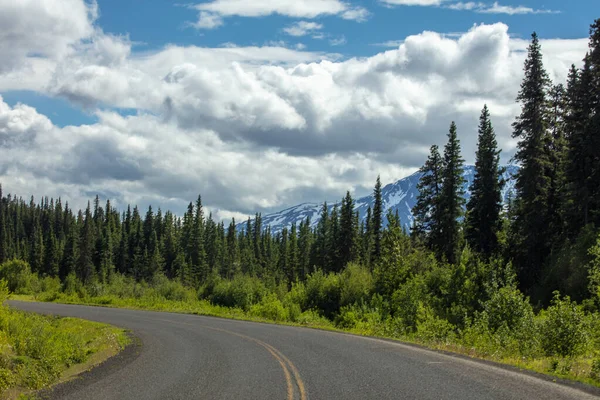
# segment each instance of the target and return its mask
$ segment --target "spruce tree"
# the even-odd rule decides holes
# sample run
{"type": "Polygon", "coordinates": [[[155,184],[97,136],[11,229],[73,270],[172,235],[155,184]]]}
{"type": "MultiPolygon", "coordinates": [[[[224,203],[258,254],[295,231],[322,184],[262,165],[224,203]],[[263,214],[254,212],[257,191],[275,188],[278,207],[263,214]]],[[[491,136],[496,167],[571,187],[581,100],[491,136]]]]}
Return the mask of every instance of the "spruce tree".
{"type": "Polygon", "coordinates": [[[310,217],[308,217],[303,221],[301,222],[299,231],[298,248],[299,253],[298,262],[299,262],[297,276],[299,280],[304,280],[306,276],[310,271],[310,252],[312,245],[312,236],[310,228],[310,217]]]}
{"type": "Polygon", "coordinates": [[[5,205],[5,200],[3,196],[2,190],[2,186],[0,183],[0,265],[7,260],[9,243],[8,242],[8,231],[6,225],[6,218],[5,214],[7,213],[5,205]]]}
{"type": "Polygon", "coordinates": [[[551,167],[546,146],[548,131],[548,92],[550,81],[542,63],[541,47],[537,35],[533,33],[524,67],[524,77],[517,99],[522,108],[521,113],[513,124],[513,137],[519,140],[514,158],[521,166],[517,174],[516,185],[515,223],[512,225],[511,246],[522,289],[528,291],[538,282],[543,265],[549,252],[548,234],[549,224],[547,211],[551,179],[547,174],[551,167]]]}
{"type": "Polygon", "coordinates": [[[325,270],[327,269],[330,263],[329,241],[330,231],[330,222],[329,209],[327,204],[325,201],[321,208],[320,218],[316,230],[316,236],[313,254],[313,264],[319,268],[325,270]]]}
{"type": "Polygon", "coordinates": [[[449,263],[454,264],[457,262],[458,256],[460,250],[461,232],[459,219],[463,216],[464,196],[464,184],[463,169],[464,161],[461,156],[460,149],[460,143],[457,137],[457,129],[456,124],[452,121],[448,136],[448,141],[444,150],[443,173],[442,189],[440,194],[439,203],[441,220],[440,229],[441,233],[440,242],[441,253],[449,263]]]}
{"type": "Polygon", "coordinates": [[[88,204],[83,218],[78,218],[79,220],[83,219],[82,224],[82,228],[79,236],[78,251],[78,256],[76,268],[77,275],[81,282],[86,283],[90,282],[94,277],[93,253],[94,243],[94,223],[89,203],[88,204]]]}
{"type": "Polygon", "coordinates": [[[342,200],[340,213],[339,236],[338,246],[339,252],[339,260],[335,267],[335,271],[338,272],[345,268],[348,263],[353,260],[355,253],[356,236],[355,232],[354,201],[349,191],[347,191],[346,195],[342,200]]]}
{"type": "Polygon", "coordinates": [[[433,145],[430,150],[430,154],[424,165],[420,168],[419,172],[421,175],[417,188],[419,193],[417,198],[417,202],[412,211],[414,218],[414,222],[412,230],[413,235],[419,240],[423,241],[429,248],[438,252],[441,245],[441,211],[439,203],[442,189],[443,171],[443,162],[437,145],[433,145]]]}
{"type": "Polygon", "coordinates": [[[382,226],[383,228],[383,213],[382,192],[380,176],[378,176],[375,185],[373,194],[374,202],[371,226],[373,241],[373,262],[377,262],[381,254],[382,226]]]}
{"type": "Polygon", "coordinates": [[[489,111],[486,104],[481,112],[478,135],[478,146],[476,154],[475,171],[473,182],[470,188],[471,196],[466,208],[465,231],[465,237],[471,248],[488,258],[496,251],[498,244],[497,234],[501,227],[502,189],[505,183],[501,176],[505,170],[499,167],[500,156],[494,131],[490,119],[489,111]]]}
{"type": "Polygon", "coordinates": [[[566,230],[567,188],[566,174],[567,162],[567,145],[565,137],[565,131],[566,97],[565,90],[562,84],[552,86],[548,94],[549,100],[549,119],[548,123],[549,131],[546,137],[546,150],[548,154],[549,164],[549,168],[545,173],[549,179],[548,201],[547,199],[548,208],[547,212],[549,237],[547,239],[552,249],[558,249],[562,244],[566,230]]]}

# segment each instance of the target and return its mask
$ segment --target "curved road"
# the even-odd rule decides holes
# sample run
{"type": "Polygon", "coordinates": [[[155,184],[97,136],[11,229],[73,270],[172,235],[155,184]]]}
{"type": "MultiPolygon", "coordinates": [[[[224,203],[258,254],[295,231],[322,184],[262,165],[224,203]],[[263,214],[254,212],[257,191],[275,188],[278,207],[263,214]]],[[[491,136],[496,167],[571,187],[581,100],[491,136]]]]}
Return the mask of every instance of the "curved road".
{"type": "Polygon", "coordinates": [[[598,398],[599,390],[579,385],[565,386],[511,369],[389,341],[310,329],[238,321],[190,315],[44,303],[11,302],[10,306],[24,310],[81,318],[108,323],[132,330],[143,344],[120,361],[110,361],[95,369],[78,382],[59,386],[52,396],[58,398],[85,400],[98,399],[279,399],[285,400],[326,399],[362,400],[369,399],[580,399],[598,398]]]}

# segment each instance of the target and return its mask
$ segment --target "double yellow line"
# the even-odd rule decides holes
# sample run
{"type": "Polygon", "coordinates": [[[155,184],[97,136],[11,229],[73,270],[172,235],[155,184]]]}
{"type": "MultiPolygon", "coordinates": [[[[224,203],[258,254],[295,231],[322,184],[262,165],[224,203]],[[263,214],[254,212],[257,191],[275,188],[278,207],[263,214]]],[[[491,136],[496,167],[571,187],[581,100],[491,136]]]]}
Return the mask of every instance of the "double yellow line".
{"type": "Polygon", "coordinates": [[[278,361],[283,371],[285,377],[287,388],[287,400],[306,400],[308,399],[303,381],[296,366],[283,354],[274,347],[265,342],[255,338],[235,332],[220,328],[212,327],[199,324],[195,324],[177,321],[162,319],[162,321],[171,323],[180,324],[204,328],[225,333],[236,336],[248,341],[256,343],[267,350],[272,355],[274,359],[278,361]]]}

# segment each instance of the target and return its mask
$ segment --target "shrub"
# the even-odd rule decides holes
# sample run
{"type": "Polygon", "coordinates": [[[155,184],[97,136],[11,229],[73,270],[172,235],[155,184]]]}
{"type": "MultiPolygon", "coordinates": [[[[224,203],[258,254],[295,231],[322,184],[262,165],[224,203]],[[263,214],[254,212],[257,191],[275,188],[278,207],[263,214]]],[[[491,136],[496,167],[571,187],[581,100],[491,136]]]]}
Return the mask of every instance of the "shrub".
{"type": "Polygon", "coordinates": [[[425,283],[421,277],[417,276],[408,281],[392,294],[391,308],[392,314],[396,322],[396,326],[404,333],[410,333],[415,331],[417,326],[418,313],[419,309],[426,300],[426,287],[425,283]]]}
{"type": "Polygon", "coordinates": [[[244,275],[237,275],[232,281],[222,280],[217,283],[210,298],[213,303],[229,307],[237,307],[248,311],[252,305],[260,302],[267,293],[267,291],[263,283],[257,278],[244,275]]]}
{"type": "Polygon", "coordinates": [[[542,333],[542,346],[547,355],[552,356],[573,357],[583,354],[586,350],[589,340],[586,316],[580,307],[567,296],[561,300],[560,295],[556,290],[551,306],[543,314],[543,321],[541,325],[542,333]]]}
{"type": "Polygon", "coordinates": [[[155,290],[158,295],[163,298],[167,300],[176,301],[191,301],[194,297],[193,293],[189,289],[182,285],[179,281],[171,280],[162,274],[157,274],[153,279],[152,286],[155,290]]]}
{"type": "Polygon", "coordinates": [[[5,279],[8,285],[8,289],[12,292],[18,294],[32,294],[37,287],[37,277],[31,271],[29,264],[24,261],[18,260],[10,260],[0,265],[0,279],[5,279]]]}
{"type": "Polygon", "coordinates": [[[309,275],[305,283],[305,300],[304,309],[316,309],[322,312],[325,317],[332,319],[339,311],[341,294],[340,290],[339,275],[331,273],[326,275],[320,270],[309,275]]]}
{"type": "Polygon", "coordinates": [[[320,315],[318,311],[312,310],[307,310],[298,316],[296,322],[302,325],[308,326],[321,327],[327,327],[332,325],[331,321],[324,317],[320,315]]]}
{"type": "Polygon", "coordinates": [[[262,298],[261,302],[250,307],[250,313],[251,315],[275,321],[284,321],[288,320],[288,313],[281,301],[277,298],[276,294],[272,293],[262,298]]]}
{"type": "Polygon", "coordinates": [[[492,292],[489,299],[482,303],[483,310],[486,314],[488,327],[493,332],[497,331],[503,324],[511,331],[520,331],[528,327],[532,327],[534,323],[534,316],[533,309],[527,298],[514,286],[506,286],[492,292]]]}
{"type": "Polygon", "coordinates": [[[63,286],[63,292],[68,295],[75,295],[79,297],[79,298],[83,298],[87,297],[87,292],[85,288],[74,273],[70,273],[65,279],[63,286]]]}
{"type": "Polygon", "coordinates": [[[588,287],[590,292],[600,307],[600,238],[598,238],[597,244],[589,249],[589,256],[592,258],[588,266],[588,279],[589,283],[588,287]]]}
{"type": "Polygon", "coordinates": [[[340,275],[339,281],[340,291],[340,305],[343,306],[349,305],[365,301],[369,298],[374,286],[373,276],[367,268],[355,263],[350,263],[340,275]]]}
{"type": "Polygon", "coordinates": [[[454,331],[455,327],[451,323],[444,319],[437,316],[431,307],[420,305],[418,312],[418,318],[416,336],[420,339],[427,343],[438,343],[451,341],[455,336],[454,331]]]}

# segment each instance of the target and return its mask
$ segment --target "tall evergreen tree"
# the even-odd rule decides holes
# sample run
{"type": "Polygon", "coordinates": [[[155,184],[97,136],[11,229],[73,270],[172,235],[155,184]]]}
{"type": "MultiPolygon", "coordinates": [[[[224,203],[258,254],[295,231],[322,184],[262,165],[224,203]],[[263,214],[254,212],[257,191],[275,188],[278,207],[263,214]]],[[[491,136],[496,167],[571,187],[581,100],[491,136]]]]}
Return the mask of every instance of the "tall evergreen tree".
{"type": "Polygon", "coordinates": [[[6,223],[7,216],[6,218],[7,211],[5,205],[5,200],[3,196],[2,190],[2,186],[0,183],[0,264],[7,260],[8,256],[8,249],[9,245],[8,240],[8,231],[6,226],[7,222],[6,223]]]}
{"type": "Polygon", "coordinates": [[[465,224],[465,237],[471,248],[489,258],[497,248],[498,244],[497,234],[501,227],[502,189],[505,183],[501,176],[505,170],[499,167],[500,156],[494,131],[490,119],[489,110],[485,104],[480,117],[479,128],[478,145],[476,156],[474,181],[470,187],[471,196],[467,204],[465,224]]]}
{"type": "Polygon", "coordinates": [[[425,164],[421,167],[419,171],[421,175],[417,188],[419,193],[416,204],[412,210],[414,217],[413,235],[424,242],[429,248],[439,252],[441,248],[441,209],[439,203],[442,189],[443,173],[443,162],[437,145],[433,145],[430,150],[430,154],[425,164]]]}
{"type": "Polygon", "coordinates": [[[441,216],[441,245],[442,255],[446,258],[449,263],[453,264],[457,262],[458,256],[460,250],[461,234],[460,224],[459,219],[463,216],[464,196],[464,186],[463,167],[464,163],[460,151],[460,143],[457,136],[457,129],[456,124],[452,121],[448,136],[448,141],[444,149],[443,176],[442,188],[439,200],[439,205],[441,216]]]}
{"type": "Polygon", "coordinates": [[[339,236],[338,246],[339,252],[339,260],[335,267],[335,271],[338,272],[342,270],[351,260],[352,262],[356,251],[356,233],[354,213],[354,201],[349,191],[347,191],[346,195],[342,200],[340,213],[339,236]]]}
{"type": "Polygon", "coordinates": [[[566,96],[564,86],[561,84],[552,86],[548,94],[549,100],[549,119],[548,123],[549,131],[546,137],[546,150],[548,154],[549,164],[549,169],[544,173],[549,177],[548,204],[547,216],[549,225],[548,230],[549,236],[547,239],[552,249],[558,249],[562,243],[566,229],[567,190],[566,171],[567,156],[568,156],[565,132],[566,96]]]}
{"type": "Polygon", "coordinates": [[[313,254],[313,264],[322,269],[328,269],[330,262],[329,242],[330,230],[330,222],[329,209],[327,204],[325,201],[321,208],[320,218],[316,228],[316,236],[313,254]]]}
{"type": "Polygon", "coordinates": [[[519,139],[515,160],[519,162],[521,167],[517,175],[516,187],[517,193],[515,208],[515,221],[511,237],[514,259],[518,272],[522,289],[529,291],[539,279],[542,267],[549,252],[548,233],[549,223],[547,214],[550,185],[550,179],[546,172],[550,169],[550,161],[546,147],[548,131],[548,92],[550,81],[543,65],[541,48],[537,34],[533,33],[524,67],[525,74],[517,100],[522,105],[522,111],[513,124],[513,137],[519,139]]]}
{"type": "Polygon", "coordinates": [[[77,219],[82,220],[82,227],[79,238],[78,249],[78,256],[76,268],[78,278],[83,282],[86,283],[90,282],[94,277],[93,251],[94,247],[94,223],[89,203],[88,204],[84,217],[81,216],[77,219]]]}
{"type": "Polygon", "coordinates": [[[381,254],[382,226],[383,228],[383,213],[382,192],[380,176],[378,175],[374,189],[373,195],[374,201],[373,212],[371,226],[373,241],[373,262],[377,262],[381,254]]]}

